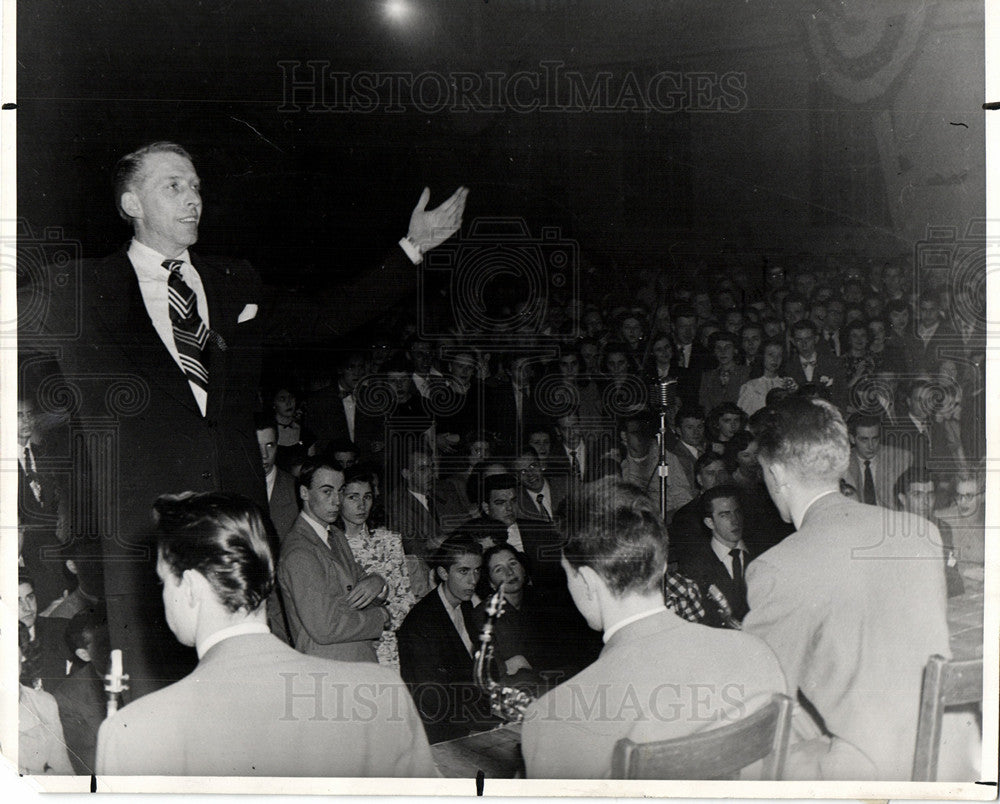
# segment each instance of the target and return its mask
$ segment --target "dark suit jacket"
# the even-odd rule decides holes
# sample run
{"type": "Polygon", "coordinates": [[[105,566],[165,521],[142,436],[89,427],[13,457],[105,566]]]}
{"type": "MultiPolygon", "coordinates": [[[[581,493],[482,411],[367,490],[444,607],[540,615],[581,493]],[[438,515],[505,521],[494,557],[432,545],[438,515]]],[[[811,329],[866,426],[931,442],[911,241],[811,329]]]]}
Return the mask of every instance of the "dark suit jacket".
{"type": "Polygon", "coordinates": [[[515,454],[533,427],[540,423],[542,417],[535,404],[533,392],[523,395],[521,416],[517,417],[517,409],[513,384],[508,381],[500,382],[488,379],[483,385],[484,429],[497,435],[499,454],[515,454]]]}
{"type": "MultiPolygon", "coordinates": [[[[247,262],[189,254],[203,284],[209,311],[209,324],[218,337],[210,340],[206,355],[209,378],[206,415],[202,416],[187,380],[162,343],[149,318],[126,247],[107,257],[52,269],[42,277],[47,286],[31,285],[19,292],[21,310],[40,311],[19,320],[19,352],[23,365],[51,364],[51,355],[59,353],[59,367],[72,392],[61,396],[69,401],[81,449],[72,456],[77,488],[88,488],[88,500],[70,500],[70,510],[95,514],[72,525],[77,532],[100,534],[108,566],[105,574],[111,643],[122,650],[135,697],[185,675],[195,664],[195,651],[180,646],[166,625],[160,596],[148,594],[157,582],[150,505],[163,492],[224,490],[245,495],[266,511],[267,501],[253,418],[258,402],[262,315],[251,316],[249,305],[262,305],[260,281],[247,262]]],[[[418,274],[401,249],[395,248],[380,269],[366,272],[345,291],[368,303],[342,306],[333,323],[345,332],[361,323],[375,304],[411,290],[418,274]]],[[[50,389],[48,399],[58,398],[50,389]]]]}
{"type": "MultiPolygon", "coordinates": [[[[338,383],[311,394],[305,401],[305,425],[315,434],[318,453],[328,449],[333,441],[340,439],[351,439],[346,414],[338,383]]],[[[365,462],[375,461],[380,462],[384,459],[385,447],[385,414],[373,407],[366,398],[359,402],[355,396],[356,403],[353,441],[359,448],[359,460],[365,462]]]]}
{"type": "Polygon", "coordinates": [[[277,535],[281,540],[288,533],[299,514],[298,496],[296,492],[296,480],[292,475],[277,467],[277,473],[269,504],[269,512],[277,535]]]}
{"type": "MultiPolygon", "coordinates": [[[[400,658],[400,672],[412,695],[424,724],[429,742],[434,743],[467,735],[472,731],[492,728],[498,721],[489,715],[489,701],[473,682],[473,661],[442,602],[438,591],[434,587],[408,613],[397,633],[400,658]]],[[[475,652],[478,648],[478,633],[475,628],[471,603],[462,603],[462,614],[475,652]]]]}
{"type": "Polygon", "coordinates": [[[59,349],[62,377],[72,390],[71,426],[84,448],[65,458],[74,463],[75,487],[86,489],[87,500],[71,500],[71,511],[95,514],[70,523],[75,533],[100,533],[106,564],[105,578],[111,643],[122,650],[137,696],[186,673],[194,665],[194,651],[179,646],[166,625],[161,601],[149,592],[156,584],[151,504],[164,492],[225,490],[240,493],[266,507],[263,478],[253,420],[259,376],[260,317],[238,321],[247,305],[261,303],[258,275],[244,262],[189,255],[200,276],[208,303],[210,327],[220,337],[210,339],[205,359],[209,373],[206,416],[202,415],[186,378],[164,346],[147,313],[131,262],[124,248],[106,258],[73,265],[66,283],[53,282],[43,320],[26,324],[22,359],[33,360],[38,353],[59,349]]]}
{"type": "Polygon", "coordinates": [[[444,538],[439,520],[420,504],[420,502],[404,487],[395,489],[387,501],[386,510],[387,527],[401,535],[405,553],[426,558],[443,542],[444,538]]]}
{"type": "MultiPolygon", "coordinates": [[[[517,502],[520,518],[545,522],[551,521],[547,514],[544,510],[540,510],[536,501],[537,492],[532,492],[520,485],[518,492],[517,502]]],[[[549,493],[552,499],[545,499],[554,517],[558,513],[559,506],[565,499],[567,495],[567,483],[564,477],[554,476],[545,478],[549,484],[549,493]]]]}
{"type": "MultiPolygon", "coordinates": [[[[734,616],[741,620],[747,613],[746,589],[745,583],[741,586],[730,575],[728,569],[714,552],[709,539],[693,542],[679,558],[678,571],[698,583],[704,599],[708,597],[708,588],[714,585],[720,590],[728,602],[734,616]]],[[[745,564],[749,564],[754,555],[747,544],[748,552],[744,557],[745,564]]]]}
{"type": "Polygon", "coordinates": [[[75,772],[82,775],[96,774],[96,756],[97,733],[106,716],[106,697],[103,678],[98,676],[91,663],[86,663],[73,671],[54,693],[58,706],[69,756],[75,772]]]}
{"type": "Polygon", "coordinates": [[[346,601],[346,596],[365,574],[351,552],[345,536],[334,527],[328,548],[301,513],[282,543],[277,575],[293,644],[297,650],[311,655],[344,661],[377,661],[375,641],[379,639],[388,620],[386,607],[373,604],[361,610],[353,609],[346,601]]]}
{"type": "MultiPolygon", "coordinates": [[[[602,458],[608,449],[601,449],[602,444],[598,438],[588,437],[585,441],[585,459],[583,483],[591,482],[600,476],[602,458]]],[[[573,477],[570,460],[562,444],[558,442],[553,445],[550,456],[547,461],[546,474],[551,483],[553,477],[563,478],[572,483],[573,477]]]]}
{"type": "MultiPolygon", "coordinates": [[[[819,390],[822,397],[841,408],[845,406],[847,399],[846,379],[844,375],[841,360],[828,351],[822,351],[817,348],[816,357],[816,365],[813,369],[813,377],[812,382],[819,390]],[[825,377],[831,381],[829,386],[821,380],[825,377]]],[[[785,361],[785,375],[791,377],[800,387],[808,382],[798,355],[794,351],[785,361]]]]}

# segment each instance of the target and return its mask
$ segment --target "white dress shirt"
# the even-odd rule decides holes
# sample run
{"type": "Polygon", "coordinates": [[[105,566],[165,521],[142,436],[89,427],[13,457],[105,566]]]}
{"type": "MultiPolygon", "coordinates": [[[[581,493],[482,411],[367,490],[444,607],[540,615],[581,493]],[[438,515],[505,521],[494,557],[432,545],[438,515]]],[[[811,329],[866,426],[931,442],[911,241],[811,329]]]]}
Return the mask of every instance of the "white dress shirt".
{"type": "Polygon", "coordinates": [[[457,606],[452,606],[446,596],[444,588],[445,583],[439,583],[437,589],[440,598],[453,624],[468,652],[471,657],[473,654],[473,646],[472,641],[467,629],[461,609],[461,603],[457,606]]]}
{"type": "Polygon", "coordinates": [[[348,428],[349,438],[353,442],[355,438],[356,401],[352,393],[341,386],[340,388],[342,395],[342,401],[348,428]]]}
{"type": "Polygon", "coordinates": [[[748,552],[745,544],[742,539],[738,543],[735,547],[730,546],[713,536],[710,541],[711,548],[715,554],[726,568],[730,577],[733,578],[732,558],[730,551],[734,549],[738,549],[742,551],[741,559],[743,568],[744,576],[746,572],[746,566],[748,562],[748,552]]]}
{"type": "MultiPolygon", "coordinates": [[[[166,257],[133,238],[128,251],[128,257],[135,271],[144,303],[153,326],[171,356],[183,373],[178,350],[175,343],[172,323],[169,316],[168,285],[169,272],[161,265],[166,257]]],[[[180,271],[181,277],[196,295],[199,315],[207,328],[211,328],[207,299],[200,276],[190,261],[189,254],[187,249],[175,258],[183,262],[180,271]]],[[[207,392],[189,380],[190,387],[203,416],[207,409],[207,392]]]]}
{"type": "Polygon", "coordinates": [[[522,553],[524,552],[524,547],[519,528],[516,522],[507,527],[507,539],[508,543],[522,553]]]}
{"type": "Polygon", "coordinates": [[[277,466],[272,466],[271,470],[265,476],[268,503],[270,502],[273,492],[276,480],[277,470],[277,466]]]}

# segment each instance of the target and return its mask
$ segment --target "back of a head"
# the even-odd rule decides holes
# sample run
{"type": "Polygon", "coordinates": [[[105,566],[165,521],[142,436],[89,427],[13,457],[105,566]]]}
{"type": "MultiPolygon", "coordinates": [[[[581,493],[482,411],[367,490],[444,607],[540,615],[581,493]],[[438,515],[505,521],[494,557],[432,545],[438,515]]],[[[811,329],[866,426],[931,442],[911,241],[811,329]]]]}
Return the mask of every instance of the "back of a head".
{"type": "Polygon", "coordinates": [[[159,555],[175,576],[180,577],[185,570],[195,570],[205,577],[220,603],[230,612],[253,612],[264,604],[274,585],[274,561],[266,539],[266,531],[259,511],[254,503],[241,495],[214,492],[206,493],[187,492],[179,495],[161,495],[154,505],[154,516],[157,522],[159,555]]]}
{"type": "Polygon", "coordinates": [[[630,593],[651,594],[660,588],[667,561],[667,532],[655,507],[641,489],[618,479],[606,478],[586,486],[568,510],[563,525],[566,539],[563,550],[567,562],[576,569],[586,565],[602,577],[613,594],[620,596],[630,593]]]}
{"type": "Polygon", "coordinates": [[[766,408],[767,414],[761,417],[760,426],[757,432],[758,454],[764,462],[782,464],[805,484],[836,482],[847,469],[850,449],[847,428],[839,411],[831,404],[821,399],[808,399],[792,396],[766,408]]]}

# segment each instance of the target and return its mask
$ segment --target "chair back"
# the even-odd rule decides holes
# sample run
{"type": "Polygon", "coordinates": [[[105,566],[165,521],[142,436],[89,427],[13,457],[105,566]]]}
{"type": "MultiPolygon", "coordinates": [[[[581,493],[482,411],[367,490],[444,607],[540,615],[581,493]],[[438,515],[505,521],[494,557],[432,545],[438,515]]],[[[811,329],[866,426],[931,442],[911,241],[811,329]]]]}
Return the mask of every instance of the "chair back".
{"type": "Polygon", "coordinates": [[[761,780],[781,779],[788,747],[792,707],[792,699],[777,693],[766,706],[734,723],[689,736],[647,743],[637,743],[628,738],[622,738],[616,743],[612,759],[612,779],[685,779],[708,780],[737,778],[742,769],[763,759],[761,780]]]}
{"type": "Polygon", "coordinates": [[[942,718],[945,708],[982,702],[983,692],[983,658],[968,660],[950,661],[939,655],[932,655],[925,667],[917,728],[917,734],[912,777],[912,781],[936,781],[940,746],[942,718]]]}

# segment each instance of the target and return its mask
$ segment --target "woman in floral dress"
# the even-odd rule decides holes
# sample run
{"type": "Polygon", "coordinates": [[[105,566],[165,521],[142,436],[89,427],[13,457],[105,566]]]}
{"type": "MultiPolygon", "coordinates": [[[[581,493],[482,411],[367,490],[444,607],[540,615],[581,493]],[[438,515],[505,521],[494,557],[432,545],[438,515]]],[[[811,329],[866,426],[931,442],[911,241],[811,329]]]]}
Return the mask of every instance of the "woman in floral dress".
{"type": "Polygon", "coordinates": [[[389,588],[387,600],[390,622],[376,646],[379,664],[399,669],[399,661],[396,631],[415,602],[406,565],[400,534],[383,528],[370,529],[368,522],[373,506],[375,477],[361,467],[353,467],[345,472],[345,483],[342,493],[341,517],[343,529],[354,557],[366,573],[379,575],[384,578],[389,588]]]}

